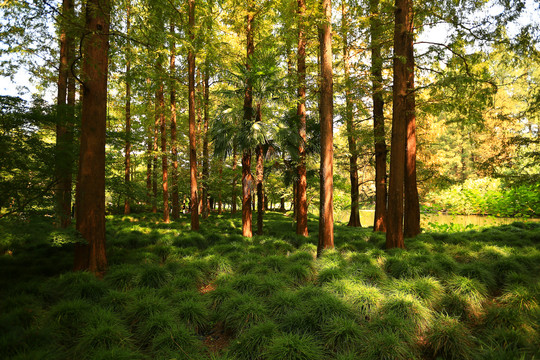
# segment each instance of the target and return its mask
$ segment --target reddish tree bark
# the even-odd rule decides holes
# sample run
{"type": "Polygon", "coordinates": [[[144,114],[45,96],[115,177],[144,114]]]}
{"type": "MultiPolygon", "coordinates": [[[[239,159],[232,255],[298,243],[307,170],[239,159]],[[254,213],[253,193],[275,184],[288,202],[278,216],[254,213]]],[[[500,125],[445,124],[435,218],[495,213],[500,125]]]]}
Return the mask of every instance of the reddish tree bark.
{"type": "Polygon", "coordinates": [[[158,144],[159,135],[160,119],[159,115],[160,111],[159,106],[160,102],[159,97],[159,90],[156,90],[155,94],[154,113],[153,141],[153,148],[152,171],[152,213],[157,213],[157,180],[158,162],[159,142],[158,144]]]}
{"type": "Polygon", "coordinates": [[[348,144],[350,156],[350,167],[349,171],[350,175],[351,191],[351,209],[349,221],[347,226],[356,227],[360,227],[361,225],[359,213],[359,184],[357,159],[358,159],[354,125],[353,120],[353,108],[351,91],[350,70],[350,50],[348,44],[348,13],[346,9],[345,1],[342,1],[342,28],[344,69],[345,77],[345,92],[346,112],[345,116],[347,131],[348,144]]]}
{"type": "MultiPolygon", "coordinates": [[[[126,79],[126,91],[125,114],[125,129],[126,133],[125,148],[125,163],[124,178],[126,189],[129,192],[131,163],[131,78],[130,80],[131,65],[130,58],[131,52],[129,40],[130,26],[130,13],[131,7],[129,1],[128,2],[126,12],[126,33],[128,36],[126,48],[126,71],[125,75],[126,79]]],[[[124,208],[124,214],[130,214],[131,211],[129,195],[127,195],[125,199],[124,208]]]]}
{"type": "MultiPolygon", "coordinates": [[[[197,160],[195,110],[195,55],[190,46],[188,53],[188,93],[189,115],[189,134],[190,168],[190,200],[191,222],[191,230],[199,230],[199,220],[197,182],[197,160]]],[[[188,29],[189,37],[193,45],[195,37],[193,32],[195,20],[194,17],[194,9],[195,5],[194,0],[189,0],[188,4],[189,24],[188,29]]]]}
{"type": "Polygon", "coordinates": [[[296,199],[296,233],[303,236],[308,236],[307,219],[308,208],[307,203],[307,187],[306,164],[306,151],[305,147],[307,139],[306,130],[306,108],[305,104],[306,96],[306,65],[305,61],[306,53],[305,16],[306,7],[305,0],[297,0],[298,8],[298,47],[297,60],[298,82],[298,97],[297,114],[299,121],[299,134],[300,138],[299,151],[299,163],[297,169],[298,175],[296,199]]]}
{"type": "Polygon", "coordinates": [[[203,158],[202,181],[203,188],[202,195],[202,217],[207,218],[210,212],[208,198],[209,169],[209,142],[208,137],[209,115],[209,70],[207,66],[204,72],[203,94],[204,98],[203,109],[204,113],[203,118],[203,158]]]}
{"type": "MultiPolygon", "coordinates": [[[[176,221],[179,217],[180,208],[179,201],[178,176],[178,160],[177,137],[177,124],[176,101],[176,91],[174,78],[175,68],[175,44],[174,40],[171,40],[170,63],[170,72],[171,76],[170,87],[170,99],[171,121],[171,143],[172,165],[172,218],[176,221]]],[[[169,32],[174,33],[174,24],[171,24],[169,32]]]]}
{"type": "Polygon", "coordinates": [[[404,185],[405,187],[404,219],[404,237],[413,237],[420,234],[420,210],[416,174],[416,139],[415,96],[415,73],[414,68],[415,64],[414,55],[414,16],[412,0],[409,0],[409,12],[407,28],[407,56],[406,60],[407,70],[407,86],[406,109],[407,136],[404,185]]]}
{"type": "Polygon", "coordinates": [[[77,214],[76,227],[87,243],[75,245],[74,270],[88,270],[98,276],[103,276],[107,267],[105,232],[105,141],[107,108],[108,42],[110,11],[110,3],[106,0],[88,0],[86,7],[86,35],[83,45],[83,52],[82,73],[84,84],[82,103],[80,149],[77,193],[76,198],[77,214]]]}
{"type": "Polygon", "coordinates": [[[321,140],[320,192],[319,238],[317,252],[318,257],[324,249],[334,248],[333,207],[333,83],[332,66],[331,9],[331,0],[322,0],[322,8],[325,19],[319,28],[321,63],[320,114],[321,140]]]}
{"type": "Polygon", "coordinates": [[[396,0],[395,5],[394,53],[393,65],[394,71],[392,136],[390,164],[390,177],[388,194],[389,198],[387,219],[386,248],[404,248],[403,233],[403,209],[404,187],[405,163],[406,130],[407,112],[406,104],[407,88],[407,66],[404,60],[407,58],[407,46],[408,0],[396,0]]]}
{"type": "MultiPolygon", "coordinates": [[[[251,211],[252,200],[251,189],[253,181],[253,177],[251,173],[251,149],[246,148],[243,150],[242,163],[242,235],[248,237],[252,237],[252,209],[251,211]]],[[[250,1],[248,5],[248,12],[246,16],[246,68],[248,75],[246,82],[244,101],[244,107],[243,126],[246,131],[251,126],[252,116],[252,84],[250,72],[251,68],[251,63],[254,51],[253,28],[253,10],[252,12],[253,3],[250,1]]]]}
{"type": "MultiPolygon", "coordinates": [[[[262,144],[258,144],[256,148],[256,178],[257,200],[257,234],[262,236],[263,232],[263,223],[264,201],[263,189],[264,169],[264,161],[262,144]]],[[[258,122],[262,121],[261,103],[257,103],[256,121],[258,122]]]]}
{"type": "Polygon", "coordinates": [[[168,188],[168,168],[167,145],[167,141],[166,122],[164,110],[165,110],[164,93],[164,86],[161,82],[158,92],[160,113],[159,114],[160,123],[161,141],[162,172],[162,179],[163,201],[163,219],[165,223],[169,223],[170,219],[169,215],[168,188]]]}
{"type": "Polygon", "coordinates": [[[379,12],[379,0],[370,0],[370,9],[371,13],[370,22],[372,65],[371,63],[372,86],[373,114],[375,157],[375,181],[376,195],[374,225],[374,231],[379,232],[386,232],[386,227],[387,198],[386,177],[386,150],[384,119],[384,102],[382,94],[382,84],[383,80],[382,73],[382,64],[383,60],[381,54],[381,24],[379,12]]]}
{"type": "Polygon", "coordinates": [[[66,98],[68,91],[68,82],[73,80],[69,70],[70,63],[73,61],[73,35],[67,31],[67,20],[74,16],[73,0],[63,0],[62,7],[62,20],[60,24],[61,31],[60,36],[60,61],[57,88],[57,110],[55,176],[57,181],[55,190],[57,226],[64,228],[68,227],[71,223],[71,198],[73,158],[72,154],[73,132],[72,126],[74,113],[72,108],[74,105],[74,97],[72,103],[66,98]]]}

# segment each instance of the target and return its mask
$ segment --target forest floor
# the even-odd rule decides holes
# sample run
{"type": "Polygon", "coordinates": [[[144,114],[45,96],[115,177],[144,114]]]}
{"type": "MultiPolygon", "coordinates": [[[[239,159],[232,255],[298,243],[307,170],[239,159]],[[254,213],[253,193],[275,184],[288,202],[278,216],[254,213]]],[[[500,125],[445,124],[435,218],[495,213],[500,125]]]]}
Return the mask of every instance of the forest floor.
{"type": "Polygon", "coordinates": [[[24,222],[3,219],[0,226],[0,359],[307,359],[531,359],[540,357],[540,223],[520,223],[457,233],[425,233],[406,241],[407,250],[384,250],[385,234],[375,234],[369,229],[335,225],[335,248],[316,260],[317,219],[309,218],[309,238],[295,236],[290,217],[270,212],[265,215],[264,236],[241,237],[241,218],[214,214],[201,222],[201,232],[190,232],[187,215],[179,221],[164,225],[155,214],[107,216],[107,235],[109,270],[103,279],[96,279],[90,273],[71,273],[75,232],[54,230],[51,218],[33,217],[24,222]]]}

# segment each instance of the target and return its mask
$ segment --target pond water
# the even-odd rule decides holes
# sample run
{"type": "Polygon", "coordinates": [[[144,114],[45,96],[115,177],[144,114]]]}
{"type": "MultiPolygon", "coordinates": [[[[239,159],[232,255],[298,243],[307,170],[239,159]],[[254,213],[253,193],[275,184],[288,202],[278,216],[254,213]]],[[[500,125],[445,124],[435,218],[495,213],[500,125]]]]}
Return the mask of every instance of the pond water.
{"type": "MultiPolygon", "coordinates": [[[[429,223],[440,225],[448,224],[446,225],[455,224],[465,227],[469,225],[476,227],[498,226],[499,225],[509,224],[518,221],[540,221],[540,219],[520,218],[504,218],[491,216],[469,215],[430,214],[421,214],[421,227],[424,228],[429,227],[429,223]]],[[[372,226],[374,219],[374,210],[360,210],[361,225],[365,227],[372,226]]],[[[334,216],[336,222],[347,223],[349,219],[350,213],[349,209],[344,211],[336,212],[334,216]]]]}

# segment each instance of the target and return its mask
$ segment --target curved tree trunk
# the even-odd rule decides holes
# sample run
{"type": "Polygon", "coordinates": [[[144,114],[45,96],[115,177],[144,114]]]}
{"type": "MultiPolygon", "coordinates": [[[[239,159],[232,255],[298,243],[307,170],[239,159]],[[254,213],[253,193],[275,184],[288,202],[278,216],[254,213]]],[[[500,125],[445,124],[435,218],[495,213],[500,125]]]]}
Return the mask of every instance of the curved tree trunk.
{"type": "MultiPolygon", "coordinates": [[[[188,53],[188,92],[189,114],[189,134],[190,168],[190,200],[191,222],[191,230],[199,230],[199,221],[197,183],[197,167],[196,140],[195,107],[195,56],[191,47],[188,53]]],[[[194,0],[188,0],[189,26],[189,36],[192,43],[194,39],[193,29],[194,27],[194,0]]]]}
{"type": "Polygon", "coordinates": [[[305,104],[306,92],[306,65],[305,61],[306,53],[305,16],[306,7],[305,0],[297,0],[298,4],[298,54],[297,60],[298,82],[298,96],[297,115],[299,119],[299,134],[300,138],[299,151],[299,163],[297,168],[298,174],[297,191],[295,204],[296,212],[296,233],[303,236],[308,236],[307,219],[308,208],[307,205],[307,187],[306,164],[306,151],[305,147],[307,138],[306,131],[306,108],[305,104]]]}
{"type": "Polygon", "coordinates": [[[331,8],[331,0],[322,0],[322,9],[325,16],[325,21],[321,24],[319,29],[321,62],[321,79],[320,100],[321,152],[320,183],[320,204],[319,227],[319,238],[317,252],[318,257],[324,249],[334,248],[333,205],[333,90],[332,67],[331,8]]]}
{"type": "Polygon", "coordinates": [[[107,104],[108,49],[109,45],[108,38],[110,14],[110,3],[106,0],[88,0],[86,7],[86,35],[83,47],[83,55],[82,72],[84,84],[84,89],[82,101],[82,109],[79,164],[76,210],[77,216],[76,227],[87,243],[75,245],[74,270],[87,270],[98,276],[103,276],[107,266],[105,235],[105,143],[107,104]]]}
{"type": "Polygon", "coordinates": [[[371,14],[370,21],[371,43],[372,62],[371,66],[372,84],[373,114],[375,157],[375,183],[376,193],[374,227],[374,231],[379,232],[386,232],[386,227],[387,198],[386,177],[386,151],[384,117],[384,102],[382,94],[382,84],[383,80],[382,73],[382,66],[383,60],[381,54],[381,23],[379,13],[379,0],[370,0],[370,10],[371,14]]]}
{"type": "Polygon", "coordinates": [[[343,53],[345,80],[345,84],[346,120],[347,134],[350,157],[350,165],[351,201],[351,211],[349,221],[347,226],[356,227],[360,227],[361,225],[359,213],[359,184],[357,159],[358,159],[354,125],[353,120],[353,106],[351,96],[350,66],[349,59],[350,58],[348,42],[348,13],[346,9],[345,1],[342,1],[342,7],[343,53]]]}
{"type": "Polygon", "coordinates": [[[403,211],[404,189],[405,161],[406,131],[406,121],[407,116],[406,112],[407,80],[407,66],[403,60],[407,58],[407,40],[408,8],[408,0],[396,0],[395,13],[394,48],[394,55],[393,64],[394,72],[392,138],[390,164],[389,198],[387,219],[386,248],[404,248],[403,233],[403,211]]]}
{"type": "Polygon", "coordinates": [[[414,68],[415,64],[414,57],[414,34],[413,7],[412,0],[410,0],[409,9],[407,40],[407,54],[406,63],[408,71],[407,86],[406,110],[407,120],[407,139],[405,169],[405,178],[404,182],[405,186],[404,221],[404,237],[413,237],[420,234],[420,210],[416,174],[416,129],[415,106],[415,75],[414,68]]]}

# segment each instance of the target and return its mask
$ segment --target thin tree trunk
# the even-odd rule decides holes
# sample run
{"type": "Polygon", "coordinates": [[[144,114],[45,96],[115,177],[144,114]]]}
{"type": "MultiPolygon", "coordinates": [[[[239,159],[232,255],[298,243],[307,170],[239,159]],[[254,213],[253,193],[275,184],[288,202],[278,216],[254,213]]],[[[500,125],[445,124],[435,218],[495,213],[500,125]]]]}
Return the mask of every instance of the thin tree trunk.
{"type": "MultiPolygon", "coordinates": [[[[252,212],[251,208],[252,200],[251,190],[253,179],[251,172],[251,149],[244,147],[242,159],[242,187],[243,191],[242,202],[242,235],[246,237],[252,237],[252,212]]],[[[253,4],[250,0],[248,6],[248,13],[246,17],[246,68],[248,75],[246,83],[244,102],[244,108],[243,125],[244,129],[248,129],[251,125],[252,117],[252,84],[250,72],[251,68],[251,63],[254,51],[253,28],[252,29],[253,19],[253,14],[252,10],[253,4]]]]}
{"type": "Polygon", "coordinates": [[[296,215],[296,233],[303,236],[308,236],[307,218],[308,209],[307,204],[307,187],[306,164],[306,150],[305,148],[307,139],[306,130],[306,108],[305,104],[306,96],[306,62],[305,64],[306,50],[305,18],[306,5],[304,0],[297,0],[298,8],[298,49],[297,60],[298,82],[298,97],[297,114],[299,121],[299,134],[300,140],[299,149],[299,163],[297,168],[298,177],[296,203],[297,208],[296,215]]]}
{"type": "Polygon", "coordinates": [[[160,121],[161,143],[162,171],[162,179],[163,201],[163,220],[166,224],[170,222],[169,214],[168,189],[168,164],[167,147],[167,143],[166,120],[164,110],[165,110],[164,93],[164,85],[162,81],[159,88],[159,105],[160,111],[159,115],[160,121]]]}
{"type": "MultiPolygon", "coordinates": [[[[263,149],[261,144],[258,144],[256,148],[256,177],[257,199],[257,235],[263,235],[263,219],[264,205],[263,188],[264,170],[264,166],[263,149]]],[[[259,102],[257,105],[256,121],[258,122],[262,121],[261,103],[259,102]]]]}
{"type": "Polygon", "coordinates": [[[64,228],[68,227],[71,223],[71,197],[73,160],[72,151],[73,133],[72,126],[73,120],[72,111],[69,104],[65,103],[68,90],[68,80],[70,77],[69,65],[73,60],[73,37],[67,30],[67,18],[73,17],[74,11],[72,0],[63,0],[62,9],[63,18],[60,24],[61,29],[60,40],[60,62],[58,78],[57,99],[56,149],[55,177],[57,182],[55,191],[56,201],[56,206],[57,226],[64,228]]]}
{"type": "Polygon", "coordinates": [[[404,187],[405,163],[406,131],[407,111],[406,107],[407,85],[407,66],[403,60],[407,58],[407,40],[408,8],[408,0],[396,0],[395,7],[394,53],[393,65],[394,69],[393,102],[392,140],[391,147],[390,167],[389,198],[387,219],[386,248],[404,248],[403,233],[403,209],[404,187]]]}
{"type": "Polygon", "coordinates": [[[231,214],[235,214],[237,210],[236,202],[237,202],[236,186],[237,182],[237,176],[236,172],[237,166],[237,153],[236,144],[233,145],[232,164],[233,175],[232,184],[231,214]]]}
{"type": "Polygon", "coordinates": [[[146,181],[147,201],[147,205],[150,206],[152,202],[152,162],[153,158],[151,154],[152,154],[152,127],[150,126],[148,130],[147,147],[147,156],[146,163],[147,167],[146,176],[146,181]]]}
{"type": "MultiPolygon", "coordinates": [[[[191,230],[199,231],[199,220],[197,182],[197,161],[195,111],[195,55],[191,47],[188,52],[188,92],[189,114],[189,131],[190,165],[190,200],[191,222],[191,230]]],[[[194,0],[188,0],[188,5],[189,23],[188,29],[190,41],[193,45],[195,39],[193,31],[195,21],[194,16],[194,9],[195,5],[194,0]]]]}
{"type": "Polygon", "coordinates": [[[351,209],[350,218],[347,226],[356,227],[360,227],[361,225],[359,213],[359,190],[358,169],[357,160],[358,156],[353,119],[353,109],[351,89],[350,70],[350,51],[348,41],[349,21],[348,17],[349,15],[345,4],[345,0],[342,0],[342,27],[344,71],[345,77],[345,92],[346,112],[345,117],[346,122],[348,143],[350,156],[350,165],[351,201],[351,209]]]}
{"type": "Polygon", "coordinates": [[[416,129],[415,106],[415,75],[414,68],[415,64],[414,57],[414,23],[413,16],[414,14],[412,0],[409,0],[409,8],[407,39],[407,57],[406,63],[408,71],[407,74],[407,92],[406,103],[407,141],[406,146],[405,177],[404,183],[405,187],[404,220],[404,237],[413,237],[420,234],[420,210],[416,174],[416,129]]]}
{"type": "Polygon", "coordinates": [[[154,125],[153,132],[154,130],[153,143],[153,149],[152,172],[152,213],[157,213],[157,174],[158,168],[159,136],[160,120],[159,115],[160,111],[159,106],[160,102],[159,97],[159,90],[156,90],[155,94],[155,98],[154,111],[155,109],[154,118],[154,125]]]}
{"type": "Polygon", "coordinates": [[[207,218],[209,214],[208,192],[209,174],[209,143],[208,138],[209,116],[209,70],[207,65],[204,74],[204,78],[203,91],[204,101],[203,106],[204,110],[203,121],[203,162],[202,177],[203,193],[202,214],[203,218],[207,218]]]}
{"type": "Polygon", "coordinates": [[[321,154],[320,179],[320,204],[319,227],[319,238],[317,250],[317,256],[320,256],[324,249],[334,248],[333,207],[333,85],[332,64],[331,13],[331,0],[322,0],[322,9],[325,16],[325,21],[321,24],[319,29],[321,60],[321,87],[320,100],[321,154]]]}
{"type": "Polygon", "coordinates": [[[82,70],[84,85],[82,104],[82,109],[78,184],[76,198],[77,213],[76,228],[87,243],[83,244],[79,243],[75,245],[74,270],[88,270],[98,276],[103,276],[107,267],[105,236],[105,141],[107,108],[108,42],[110,11],[110,3],[106,0],[88,0],[86,7],[86,36],[84,40],[82,70]]]}
{"type": "Polygon", "coordinates": [[[128,2],[126,12],[126,33],[128,37],[126,45],[126,71],[125,75],[126,79],[126,91],[125,114],[125,129],[126,133],[125,148],[125,165],[124,178],[126,190],[127,192],[124,205],[124,214],[130,214],[131,210],[130,205],[130,198],[129,194],[130,190],[131,151],[131,81],[130,77],[131,67],[131,62],[130,58],[131,52],[129,40],[130,26],[130,13],[131,7],[129,1],[128,2]]]}
{"type": "Polygon", "coordinates": [[[375,181],[376,195],[374,225],[374,231],[379,232],[386,232],[386,227],[387,198],[386,177],[386,151],[384,117],[384,102],[382,94],[382,64],[383,60],[381,54],[381,24],[379,12],[379,0],[370,0],[371,15],[370,22],[372,62],[371,66],[372,84],[373,114],[375,157],[375,181]]]}
{"type": "MultiPolygon", "coordinates": [[[[176,101],[176,92],[174,76],[175,72],[175,44],[174,39],[171,42],[170,65],[170,72],[171,76],[170,85],[170,96],[171,118],[171,141],[172,167],[172,218],[176,221],[179,217],[180,209],[179,200],[178,177],[178,160],[177,137],[177,124],[176,101]]],[[[174,24],[171,24],[170,29],[171,34],[175,32],[174,24]]]]}
{"type": "MultiPolygon", "coordinates": [[[[221,187],[220,185],[218,192],[218,214],[221,215],[222,213],[222,192],[221,187]]],[[[219,168],[219,177],[221,180],[222,176],[222,164],[220,159],[219,168]]]]}

